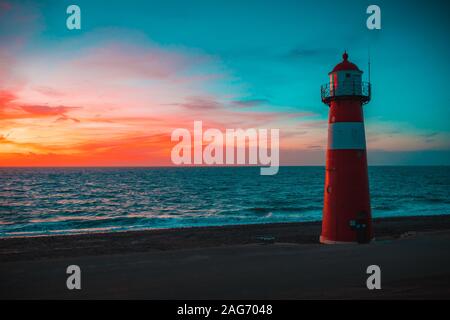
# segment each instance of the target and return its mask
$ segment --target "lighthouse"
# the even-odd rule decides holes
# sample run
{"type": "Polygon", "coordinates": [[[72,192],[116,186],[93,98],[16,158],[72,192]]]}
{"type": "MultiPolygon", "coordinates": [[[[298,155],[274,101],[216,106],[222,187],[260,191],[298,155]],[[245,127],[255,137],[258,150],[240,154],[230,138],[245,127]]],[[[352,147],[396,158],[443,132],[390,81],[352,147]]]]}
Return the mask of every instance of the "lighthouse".
{"type": "Polygon", "coordinates": [[[347,51],[343,55],[343,61],[336,65],[329,75],[329,82],[321,87],[321,97],[323,102],[329,106],[328,137],[326,156],[326,166],[322,230],[319,242],[327,244],[348,243],[369,243],[373,237],[370,201],[367,162],[365,134],[363,112],[363,105],[369,102],[371,98],[371,83],[362,81],[362,71],[354,64],[349,61],[347,51]]]}

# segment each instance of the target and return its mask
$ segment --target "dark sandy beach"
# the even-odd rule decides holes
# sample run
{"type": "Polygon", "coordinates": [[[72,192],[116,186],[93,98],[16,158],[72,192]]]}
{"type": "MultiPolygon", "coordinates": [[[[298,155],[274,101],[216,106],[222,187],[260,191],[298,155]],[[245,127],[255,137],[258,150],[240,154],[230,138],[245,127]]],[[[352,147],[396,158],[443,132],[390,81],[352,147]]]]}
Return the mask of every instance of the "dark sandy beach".
{"type": "Polygon", "coordinates": [[[339,245],[329,246],[319,244],[320,223],[295,223],[156,230],[95,234],[0,239],[0,298],[126,298],[149,299],[234,299],[387,298],[450,298],[450,216],[445,216],[374,219],[376,240],[368,245],[339,245]],[[82,290],[72,292],[65,288],[66,267],[72,264],[80,265],[82,272],[82,290]],[[366,267],[372,264],[378,264],[382,271],[382,290],[369,291],[366,287],[366,267]],[[261,237],[272,239],[266,243],[261,237]]]}

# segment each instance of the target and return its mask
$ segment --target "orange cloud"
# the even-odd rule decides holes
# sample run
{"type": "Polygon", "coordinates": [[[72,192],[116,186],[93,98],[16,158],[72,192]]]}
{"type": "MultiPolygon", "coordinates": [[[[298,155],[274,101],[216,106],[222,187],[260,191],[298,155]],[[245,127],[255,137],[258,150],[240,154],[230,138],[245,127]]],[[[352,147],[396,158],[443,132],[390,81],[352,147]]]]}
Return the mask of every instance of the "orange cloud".
{"type": "Polygon", "coordinates": [[[61,116],[65,116],[66,113],[72,110],[79,109],[79,107],[73,107],[61,106],[53,107],[38,105],[23,105],[19,107],[28,114],[34,116],[40,117],[41,116],[54,116],[56,115],[61,116]]]}

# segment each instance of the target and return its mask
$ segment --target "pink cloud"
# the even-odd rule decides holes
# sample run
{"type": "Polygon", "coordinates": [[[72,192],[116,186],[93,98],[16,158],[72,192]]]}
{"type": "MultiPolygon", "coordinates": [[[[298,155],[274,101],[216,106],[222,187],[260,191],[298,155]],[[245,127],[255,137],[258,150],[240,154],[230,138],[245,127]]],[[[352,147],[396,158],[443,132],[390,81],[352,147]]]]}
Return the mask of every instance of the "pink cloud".
{"type": "Polygon", "coordinates": [[[64,93],[53,88],[45,86],[38,86],[32,89],[44,95],[51,97],[61,97],[65,95],[64,93]]]}
{"type": "Polygon", "coordinates": [[[7,11],[11,10],[12,6],[12,4],[8,2],[4,1],[0,1],[0,16],[7,13],[7,11]]]}
{"type": "Polygon", "coordinates": [[[63,115],[68,112],[73,110],[80,109],[77,107],[73,107],[61,106],[53,107],[38,105],[23,105],[19,107],[26,112],[32,115],[42,116],[46,116],[63,115]]]}
{"type": "Polygon", "coordinates": [[[166,79],[172,77],[179,77],[181,73],[196,64],[206,60],[206,57],[194,56],[171,51],[152,46],[139,46],[115,42],[106,42],[97,47],[86,50],[83,55],[74,59],[67,67],[77,70],[84,69],[90,71],[98,77],[104,78],[124,80],[129,79],[166,79]]]}
{"type": "Polygon", "coordinates": [[[5,90],[0,90],[0,108],[4,107],[8,104],[15,100],[17,98],[13,92],[5,90]]]}

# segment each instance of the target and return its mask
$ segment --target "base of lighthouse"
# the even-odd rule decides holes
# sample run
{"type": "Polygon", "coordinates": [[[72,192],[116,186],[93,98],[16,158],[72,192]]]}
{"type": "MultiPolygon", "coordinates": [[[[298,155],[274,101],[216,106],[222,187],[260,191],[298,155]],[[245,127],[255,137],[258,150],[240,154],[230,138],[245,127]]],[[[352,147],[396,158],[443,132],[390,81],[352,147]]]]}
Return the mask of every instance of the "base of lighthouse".
{"type": "MultiPolygon", "coordinates": [[[[323,236],[320,236],[320,240],[319,238],[320,243],[325,244],[358,244],[358,242],[356,241],[339,241],[331,240],[323,236]]],[[[373,239],[370,239],[368,243],[372,242],[373,239]]]]}
{"type": "Polygon", "coordinates": [[[328,150],[327,154],[322,229],[320,242],[326,244],[355,243],[368,243],[372,240],[373,236],[370,201],[366,150],[340,150],[328,150]]]}

